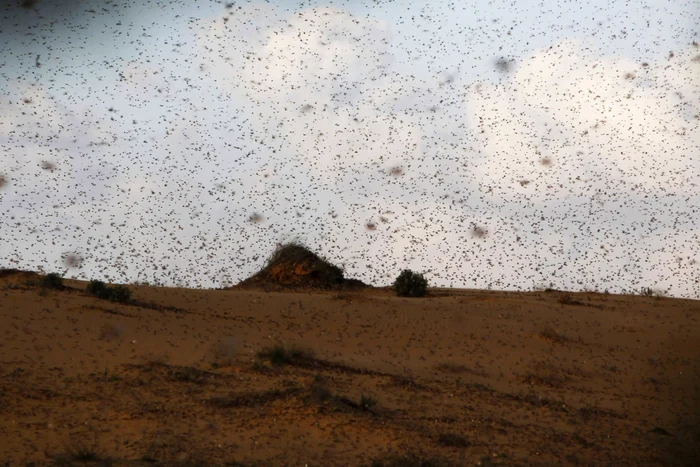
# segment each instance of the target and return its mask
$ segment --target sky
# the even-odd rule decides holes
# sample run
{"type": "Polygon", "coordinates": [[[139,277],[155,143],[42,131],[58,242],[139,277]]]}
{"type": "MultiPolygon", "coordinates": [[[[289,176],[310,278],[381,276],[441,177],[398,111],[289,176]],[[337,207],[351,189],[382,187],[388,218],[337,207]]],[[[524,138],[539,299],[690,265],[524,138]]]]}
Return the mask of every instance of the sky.
{"type": "Polygon", "coordinates": [[[60,273],[73,278],[197,287],[230,286],[258,271],[278,244],[296,240],[345,269],[346,275],[379,286],[389,285],[405,268],[424,273],[432,286],[509,290],[558,289],[637,293],[644,287],[675,297],[700,298],[700,6],[694,1],[492,1],[488,2],[410,1],[269,1],[213,2],[23,2],[0,9],[0,266],[60,273]]]}

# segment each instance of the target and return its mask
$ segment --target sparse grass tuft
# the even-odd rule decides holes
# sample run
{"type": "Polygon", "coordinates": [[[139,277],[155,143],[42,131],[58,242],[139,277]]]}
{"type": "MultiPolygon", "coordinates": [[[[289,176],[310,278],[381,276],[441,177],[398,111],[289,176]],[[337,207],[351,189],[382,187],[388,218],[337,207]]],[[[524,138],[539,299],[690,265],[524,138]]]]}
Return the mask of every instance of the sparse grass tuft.
{"type": "Polygon", "coordinates": [[[310,359],[314,356],[311,351],[302,349],[297,347],[286,347],[281,344],[274,345],[276,346],[263,349],[262,351],[258,352],[257,357],[265,360],[274,366],[292,365],[301,361],[310,359]]]}
{"type": "Polygon", "coordinates": [[[463,437],[454,433],[443,433],[438,436],[438,444],[449,447],[460,447],[464,448],[469,446],[469,442],[463,437]]]}
{"type": "Polygon", "coordinates": [[[351,303],[356,300],[357,300],[361,299],[361,295],[359,295],[356,293],[343,292],[339,292],[331,297],[331,299],[336,300],[342,300],[351,303]]]}
{"type": "Polygon", "coordinates": [[[283,390],[277,389],[273,389],[260,392],[232,393],[227,396],[210,398],[208,402],[211,406],[224,409],[247,407],[258,407],[270,404],[278,400],[290,397],[295,395],[300,391],[296,388],[288,388],[283,390]]]}
{"type": "Polygon", "coordinates": [[[532,385],[545,386],[549,387],[556,388],[563,386],[566,381],[566,377],[563,377],[553,372],[543,372],[539,373],[529,373],[523,376],[520,380],[532,386],[532,385]]]}
{"type": "Polygon", "coordinates": [[[574,299],[572,295],[568,293],[565,293],[559,297],[558,302],[563,305],[585,305],[584,303],[578,300],[574,299]]]}
{"type": "Polygon", "coordinates": [[[372,411],[375,406],[377,405],[378,401],[375,399],[371,397],[364,394],[362,394],[361,397],[360,403],[359,405],[362,410],[367,411],[372,411]]]}
{"type": "Polygon", "coordinates": [[[548,326],[539,334],[542,338],[561,344],[569,343],[574,342],[574,340],[564,335],[559,333],[552,328],[548,326]]]}
{"type": "Polygon", "coordinates": [[[321,375],[315,375],[313,381],[310,386],[310,395],[313,401],[317,403],[325,403],[333,398],[333,394],[327,386],[327,382],[325,378],[321,375]]]}
{"type": "Polygon", "coordinates": [[[444,362],[444,363],[437,364],[435,368],[439,371],[447,373],[454,373],[456,374],[466,372],[467,368],[463,365],[451,362],[444,362]]]}
{"type": "MultiPolygon", "coordinates": [[[[259,373],[266,373],[270,371],[270,368],[263,363],[259,360],[254,360],[252,364],[252,370],[259,373]]],[[[217,366],[218,368],[218,363],[217,366]]]]}
{"type": "Polygon", "coordinates": [[[181,367],[175,369],[169,373],[169,375],[172,381],[188,383],[191,383],[199,385],[205,384],[208,378],[208,373],[193,367],[181,367]]]}
{"type": "Polygon", "coordinates": [[[671,436],[671,435],[666,429],[657,426],[650,430],[651,433],[657,434],[665,436],[671,436]]]}
{"type": "Polygon", "coordinates": [[[377,405],[379,401],[368,395],[362,394],[359,402],[347,397],[333,392],[328,386],[329,379],[317,373],[311,383],[307,388],[305,398],[306,402],[319,405],[322,412],[326,410],[345,412],[349,410],[367,412],[375,415],[374,409],[377,405]]]}
{"type": "Polygon", "coordinates": [[[425,386],[417,382],[409,376],[403,375],[396,375],[391,377],[391,382],[393,385],[409,389],[425,389],[425,386]]]}
{"type": "Polygon", "coordinates": [[[416,273],[407,269],[402,271],[394,283],[393,286],[398,296],[407,297],[421,297],[425,296],[427,289],[427,279],[421,274],[416,273]]]}
{"type": "Polygon", "coordinates": [[[658,300],[665,297],[667,293],[660,289],[654,290],[650,287],[642,287],[640,291],[640,295],[642,296],[649,297],[654,297],[658,300]]]}
{"type": "Polygon", "coordinates": [[[54,465],[63,466],[88,465],[112,466],[113,461],[99,452],[95,444],[91,445],[81,442],[76,441],[66,447],[65,452],[57,455],[49,456],[54,460],[54,465]]]}

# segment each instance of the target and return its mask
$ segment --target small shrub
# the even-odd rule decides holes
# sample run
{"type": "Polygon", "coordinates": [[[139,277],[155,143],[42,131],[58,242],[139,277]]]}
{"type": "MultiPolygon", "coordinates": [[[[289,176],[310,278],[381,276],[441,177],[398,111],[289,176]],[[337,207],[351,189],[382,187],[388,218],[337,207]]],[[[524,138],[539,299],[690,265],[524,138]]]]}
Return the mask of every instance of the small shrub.
{"type": "Polygon", "coordinates": [[[280,366],[289,364],[293,364],[302,360],[310,358],[312,356],[311,352],[295,347],[287,348],[280,344],[278,344],[272,347],[264,349],[256,354],[259,358],[264,359],[274,366],[280,366]]]}
{"type": "Polygon", "coordinates": [[[51,289],[62,289],[64,286],[62,277],[57,273],[49,273],[41,279],[40,285],[44,288],[51,289]]]}
{"type": "Polygon", "coordinates": [[[423,297],[426,293],[428,282],[422,274],[415,273],[410,270],[403,270],[394,283],[394,288],[398,296],[409,297],[423,297]]]}
{"type": "Polygon", "coordinates": [[[97,447],[96,443],[88,443],[74,440],[71,444],[67,445],[64,452],[57,455],[49,455],[54,462],[54,465],[64,466],[85,465],[112,465],[112,460],[101,453],[97,447]]]}
{"type": "Polygon", "coordinates": [[[540,334],[541,337],[545,339],[556,343],[563,344],[574,342],[574,340],[558,332],[551,327],[547,326],[540,334]]]}
{"type": "Polygon", "coordinates": [[[657,426],[650,430],[650,432],[666,436],[671,436],[671,435],[666,429],[657,426]]]}
{"type": "Polygon", "coordinates": [[[571,294],[563,294],[558,300],[559,303],[565,305],[570,305],[574,303],[574,300],[571,294]]]}
{"type": "Polygon", "coordinates": [[[107,299],[109,295],[109,290],[104,282],[97,280],[91,280],[86,289],[88,293],[102,299],[107,299]]]}
{"type": "Polygon", "coordinates": [[[267,358],[272,365],[279,366],[289,363],[291,363],[291,358],[288,352],[282,345],[277,345],[258,355],[262,358],[267,358]]]}
{"type": "Polygon", "coordinates": [[[117,285],[112,288],[109,299],[114,302],[123,303],[130,301],[131,297],[131,290],[126,287],[127,286],[121,285],[117,285]]]}
{"type": "Polygon", "coordinates": [[[559,297],[558,302],[563,305],[575,305],[584,306],[587,305],[583,302],[574,298],[571,294],[567,293],[565,293],[559,297]]]}
{"type": "MultiPolygon", "coordinates": [[[[252,370],[261,373],[265,373],[269,371],[271,369],[259,360],[254,360],[252,364],[252,370]]],[[[216,369],[217,368],[221,366],[218,364],[214,364],[216,369]]]]}
{"type": "Polygon", "coordinates": [[[360,403],[359,405],[361,409],[367,411],[371,411],[377,404],[377,400],[371,397],[364,394],[362,394],[361,397],[360,403]]]}
{"type": "Polygon", "coordinates": [[[123,285],[117,285],[113,287],[107,286],[104,282],[97,280],[92,280],[88,285],[86,291],[90,294],[98,298],[119,303],[128,303],[131,299],[131,290],[123,285]]]}
{"type": "Polygon", "coordinates": [[[562,387],[567,382],[567,376],[563,377],[551,371],[541,371],[538,373],[533,373],[531,372],[519,378],[519,380],[531,386],[535,385],[556,388],[562,387]]]}
{"type": "Polygon", "coordinates": [[[392,379],[393,384],[400,387],[416,389],[424,389],[424,386],[418,383],[409,376],[401,375],[394,375],[392,379]]]}
{"type": "Polygon", "coordinates": [[[170,374],[170,379],[177,382],[192,383],[200,385],[205,383],[207,379],[208,375],[206,372],[193,367],[183,367],[173,370],[170,374]]]}

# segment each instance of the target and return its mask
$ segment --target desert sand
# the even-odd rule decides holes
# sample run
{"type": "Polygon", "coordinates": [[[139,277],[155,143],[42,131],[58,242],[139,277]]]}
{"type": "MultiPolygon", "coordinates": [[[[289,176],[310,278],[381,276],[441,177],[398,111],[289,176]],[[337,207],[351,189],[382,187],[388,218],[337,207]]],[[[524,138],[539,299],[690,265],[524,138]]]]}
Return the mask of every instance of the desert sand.
{"type": "Polygon", "coordinates": [[[310,465],[694,465],[700,460],[699,370],[700,356],[700,302],[694,300],[554,291],[508,292],[459,289],[431,289],[424,298],[401,298],[388,288],[359,288],[355,290],[267,290],[256,288],[197,290],[131,285],[132,301],[122,305],[86,294],[87,282],[64,280],[65,289],[41,288],[34,273],[5,271],[0,279],[0,461],[11,465],[91,462],[95,465],[310,465]],[[282,344],[273,355],[259,353],[282,344]]]}

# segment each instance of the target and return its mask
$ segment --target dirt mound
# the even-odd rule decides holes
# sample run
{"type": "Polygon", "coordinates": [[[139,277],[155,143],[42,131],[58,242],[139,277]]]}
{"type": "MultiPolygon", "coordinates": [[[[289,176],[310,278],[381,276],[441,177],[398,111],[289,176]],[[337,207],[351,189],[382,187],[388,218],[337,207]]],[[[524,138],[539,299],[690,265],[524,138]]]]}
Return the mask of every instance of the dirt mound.
{"type": "Polygon", "coordinates": [[[252,288],[263,288],[267,290],[306,289],[340,289],[369,287],[357,279],[345,279],[342,269],[321,258],[304,246],[295,244],[288,244],[280,247],[273,253],[262,270],[240,283],[235,287],[252,288]]]}

